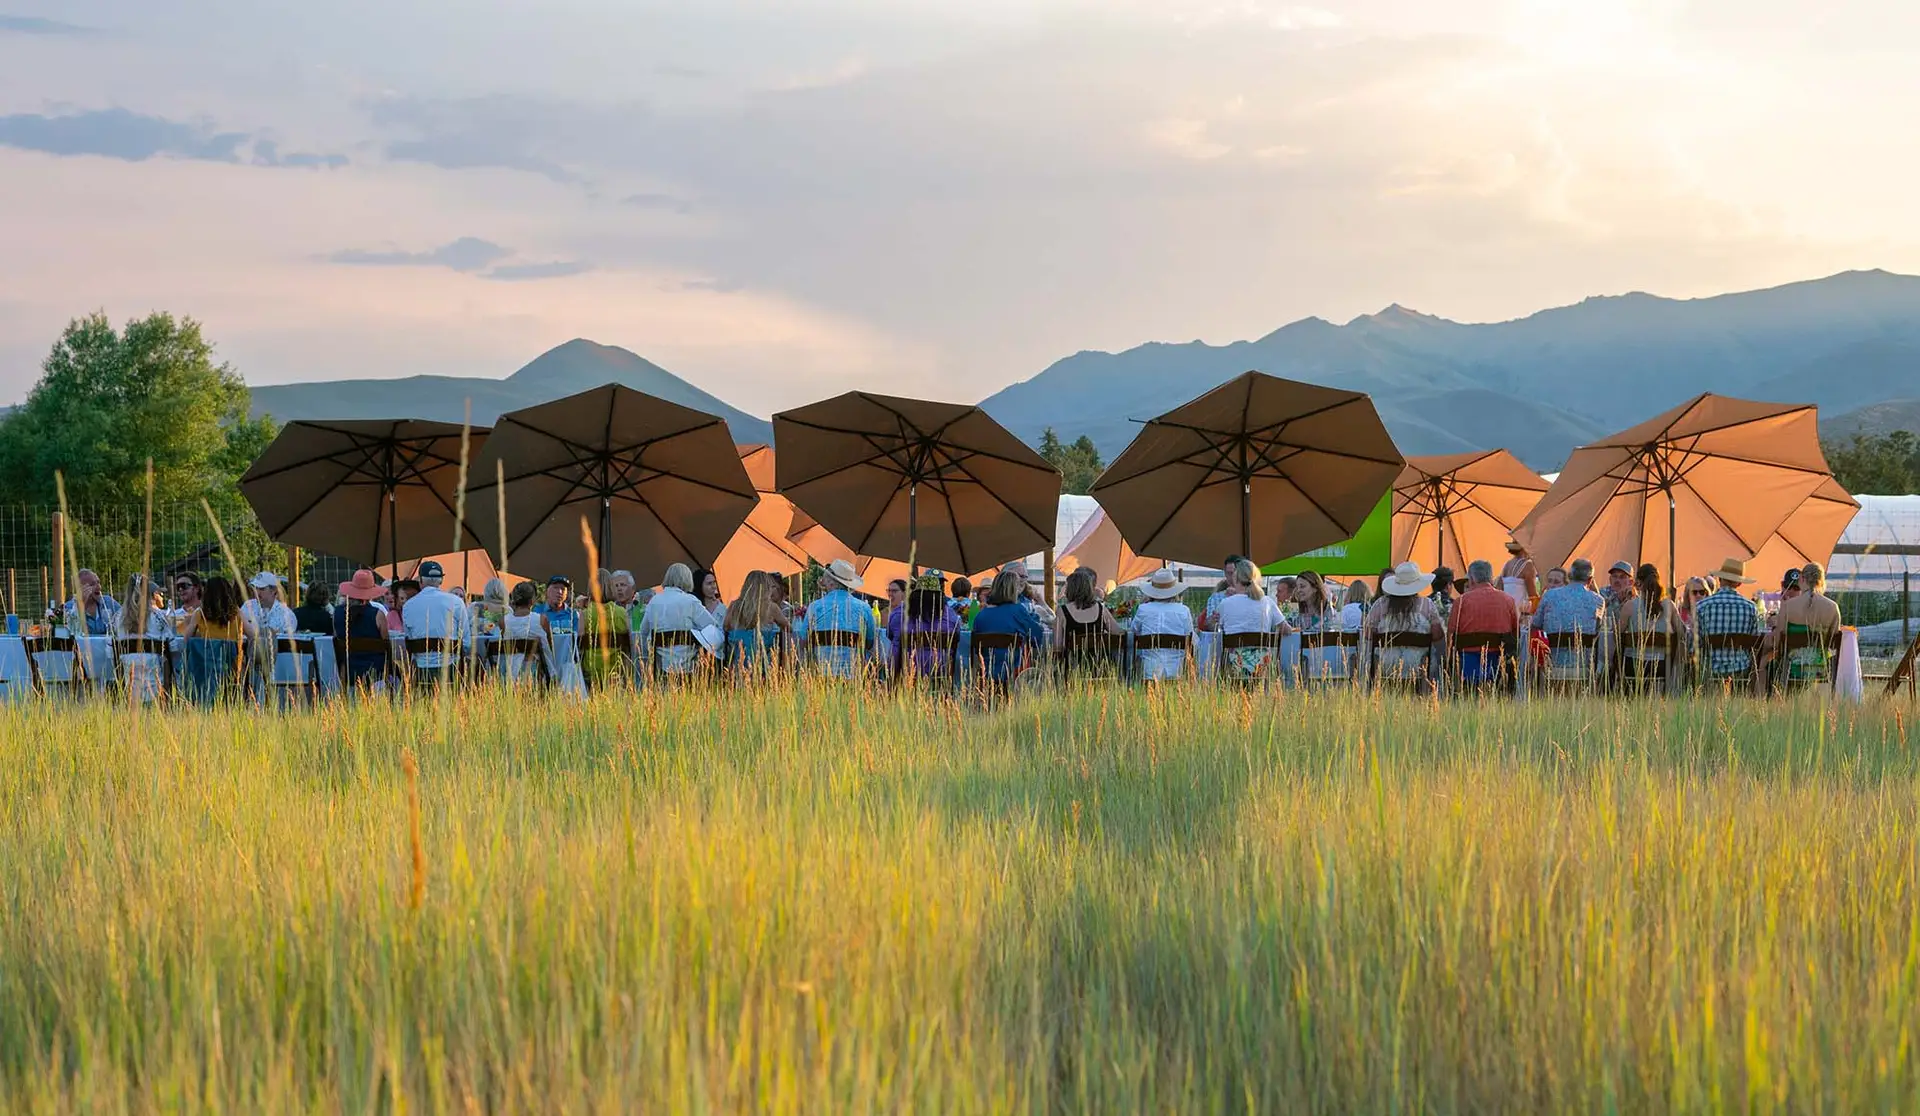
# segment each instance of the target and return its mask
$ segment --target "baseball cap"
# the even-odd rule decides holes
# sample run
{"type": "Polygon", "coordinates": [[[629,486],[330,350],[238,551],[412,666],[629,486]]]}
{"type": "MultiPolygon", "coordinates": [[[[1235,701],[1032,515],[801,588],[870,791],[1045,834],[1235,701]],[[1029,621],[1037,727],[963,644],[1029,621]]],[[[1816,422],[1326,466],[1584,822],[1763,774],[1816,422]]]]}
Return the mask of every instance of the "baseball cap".
{"type": "Polygon", "coordinates": [[[1608,568],[1610,573],[1624,573],[1631,576],[1635,573],[1634,568],[1630,563],[1623,561],[1618,561],[1608,568]]]}
{"type": "Polygon", "coordinates": [[[547,585],[551,586],[556,585],[571,587],[571,580],[567,576],[560,574],[555,574],[548,579],[547,585]]]}
{"type": "Polygon", "coordinates": [[[416,576],[423,580],[444,577],[444,570],[441,564],[436,561],[430,560],[421,563],[416,572],[416,576]]]}

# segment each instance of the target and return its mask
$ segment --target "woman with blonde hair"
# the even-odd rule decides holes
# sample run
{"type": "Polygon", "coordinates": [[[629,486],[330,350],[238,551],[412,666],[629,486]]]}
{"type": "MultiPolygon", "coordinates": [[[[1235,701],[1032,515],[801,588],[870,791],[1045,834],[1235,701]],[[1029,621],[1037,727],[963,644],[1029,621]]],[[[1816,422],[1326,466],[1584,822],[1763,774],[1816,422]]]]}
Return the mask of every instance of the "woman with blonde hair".
{"type": "Polygon", "coordinates": [[[1801,637],[1796,641],[1806,644],[1785,651],[1784,669],[1779,680],[1789,685],[1812,683],[1830,678],[1832,671],[1828,644],[1839,631],[1842,619],[1838,604],[1823,593],[1827,583],[1824,567],[1818,563],[1809,563],[1798,571],[1799,594],[1781,603],[1775,625],[1764,637],[1770,657],[1778,656],[1790,637],[1801,637]]]}
{"type": "Polygon", "coordinates": [[[757,570],[747,574],[735,601],[726,608],[726,665],[733,670],[756,670],[764,676],[769,665],[781,657],[786,644],[791,638],[791,622],[774,599],[774,574],[757,570]]]}
{"type": "Polygon", "coordinates": [[[1222,661],[1227,676],[1238,681],[1249,681],[1259,678],[1266,672],[1277,649],[1278,641],[1292,630],[1275,602],[1265,593],[1260,573],[1249,560],[1239,559],[1227,570],[1230,590],[1218,605],[1218,627],[1225,641],[1251,644],[1223,649],[1222,661]],[[1268,637],[1253,641],[1231,641],[1231,637],[1250,635],[1268,637]]]}

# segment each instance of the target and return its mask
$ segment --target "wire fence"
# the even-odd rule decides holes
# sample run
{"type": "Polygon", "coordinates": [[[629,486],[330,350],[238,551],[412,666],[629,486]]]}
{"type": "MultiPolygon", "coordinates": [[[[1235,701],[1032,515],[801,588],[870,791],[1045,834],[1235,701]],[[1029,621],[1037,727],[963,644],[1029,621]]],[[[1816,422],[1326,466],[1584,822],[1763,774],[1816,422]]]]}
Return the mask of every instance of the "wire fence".
{"type": "MultiPolygon", "coordinates": [[[[227,555],[221,548],[221,534],[244,577],[264,569],[291,580],[296,552],[271,542],[245,505],[217,510],[218,532],[204,507],[197,504],[156,505],[149,519],[145,505],[125,507],[71,507],[63,517],[54,506],[0,506],[0,591],[5,593],[5,612],[22,617],[42,617],[53,603],[71,598],[78,570],[97,572],[108,595],[123,597],[134,574],[150,569],[159,580],[187,570],[207,576],[233,576],[227,555]]],[[[353,564],[337,557],[308,551],[299,553],[299,581],[338,582],[351,576],[353,564]]]]}

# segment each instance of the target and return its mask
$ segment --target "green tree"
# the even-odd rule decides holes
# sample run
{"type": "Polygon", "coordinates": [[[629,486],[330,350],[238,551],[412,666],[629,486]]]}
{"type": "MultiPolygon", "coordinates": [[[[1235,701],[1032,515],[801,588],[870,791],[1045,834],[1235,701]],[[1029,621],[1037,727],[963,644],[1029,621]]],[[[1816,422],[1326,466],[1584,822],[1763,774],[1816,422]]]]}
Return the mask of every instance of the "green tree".
{"type": "Polygon", "coordinates": [[[1837,481],[1850,492],[1889,495],[1920,493],[1920,437],[1909,431],[1899,430],[1881,434],[1857,434],[1844,443],[1825,442],[1823,449],[1837,481]]]}
{"type": "Polygon", "coordinates": [[[1043,430],[1038,448],[1039,454],[1062,474],[1064,491],[1074,494],[1086,494],[1105,467],[1098,449],[1089,437],[1083,434],[1070,444],[1063,443],[1052,426],[1043,430]]]}
{"type": "Polygon", "coordinates": [[[250,419],[247,386],[229,364],[215,364],[213,350],[195,321],[158,312],[116,331],[103,313],[72,321],[43,364],[43,374],[23,405],[0,424],[0,502],[43,505],[55,502],[54,471],[63,472],[69,500],[75,506],[116,506],[145,503],[147,461],[153,461],[157,501],[195,502],[204,497],[227,509],[238,502],[235,480],[273,435],[272,421],[250,419]]]}

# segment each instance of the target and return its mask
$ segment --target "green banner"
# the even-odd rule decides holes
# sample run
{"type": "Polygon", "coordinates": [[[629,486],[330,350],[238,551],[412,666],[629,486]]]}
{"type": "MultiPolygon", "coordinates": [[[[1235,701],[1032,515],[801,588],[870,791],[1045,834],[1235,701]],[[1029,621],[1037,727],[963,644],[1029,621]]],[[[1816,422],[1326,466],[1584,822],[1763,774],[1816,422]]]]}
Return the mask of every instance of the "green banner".
{"type": "Polygon", "coordinates": [[[1319,573],[1349,576],[1374,575],[1391,566],[1392,535],[1391,490],[1388,490],[1362,524],[1357,534],[1348,540],[1319,548],[1263,566],[1263,574],[1294,574],[1310,569],[1319,573]]]}

